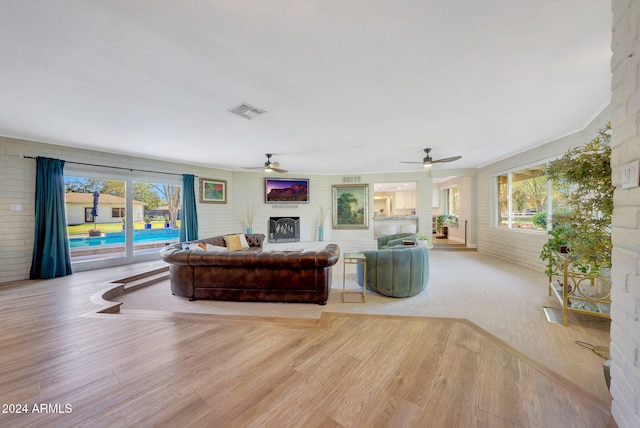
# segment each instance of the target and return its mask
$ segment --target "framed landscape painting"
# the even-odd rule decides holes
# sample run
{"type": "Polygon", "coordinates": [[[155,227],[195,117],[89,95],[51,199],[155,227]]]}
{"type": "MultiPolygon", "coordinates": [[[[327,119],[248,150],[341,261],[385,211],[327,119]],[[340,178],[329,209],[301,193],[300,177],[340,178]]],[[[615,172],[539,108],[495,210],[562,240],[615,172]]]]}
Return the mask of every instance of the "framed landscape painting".
{"type": "Polygon", "coordinates": [[[368,190],[368,185],[332,185],[333,229],[369,229],[369,218],[368,205],[369,201],[368,190]]]}
{"type": "Polygon", "coordinates": [[[309,179],[274,178],[265,178],[265,203],[270,204],[305,204],[309,203],[309,179]]]}
{"type": "Polygon", "coordinates": [[[226,180],[211,179],[205,178],[200,178],[200,203],[212,203],[227,204],[227,184],[226,180]]]}

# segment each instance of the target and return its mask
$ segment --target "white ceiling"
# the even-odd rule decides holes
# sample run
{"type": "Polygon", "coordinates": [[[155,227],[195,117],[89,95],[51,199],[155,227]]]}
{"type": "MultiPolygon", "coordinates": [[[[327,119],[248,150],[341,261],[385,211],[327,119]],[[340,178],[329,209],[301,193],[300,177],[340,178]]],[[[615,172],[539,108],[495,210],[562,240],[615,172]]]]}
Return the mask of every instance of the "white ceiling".
{"type": "Polygon", "coordinates": [[[610,0],[402,0],[267,0],[139,0],[3,0],[0,4],[0,135],[234,170],[263,164],[267,152],[289,172],[332,174],[420,170],[422,166],[398,163],[422,160],[424,147],[432,147],[433,159],[463,155],[456,163],[433,165],[437,169],[478,167],[584,128],[610,102],[610,0]],[[244,101],[268,112],[250,121],[227,112],[244,101]]]}

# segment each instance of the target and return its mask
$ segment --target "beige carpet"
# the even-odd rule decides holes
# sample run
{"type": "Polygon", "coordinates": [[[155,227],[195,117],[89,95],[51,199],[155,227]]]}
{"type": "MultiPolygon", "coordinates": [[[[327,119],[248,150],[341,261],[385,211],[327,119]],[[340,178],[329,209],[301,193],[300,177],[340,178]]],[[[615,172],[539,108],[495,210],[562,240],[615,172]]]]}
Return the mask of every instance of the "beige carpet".
{"type": "MultiPolygon", "coordinates": [[[[468,319],[547,367],[569,378],[603,400],[611,399],[603,377],[602,359],[590,351],[576,345],[575,340],[609,346],[609,321],[595,317],[569,314],[569,326],[547,322],[543,307],[560,307],[558,302],[547,294],[546,276],[542,273],[508,263],[474,252],[445,252],[431,251],[430,256],[430,279],[425,291],[415,297],[400,299],[385,297],[369,291],[366,303],[342,303],[342,260],[334,267],[332,288],[327,305],[280,303],[201,301],[191,302],[184,298],[171,295],[167,281],[130,292],[121,297],[123,311],[138,310],[301,318],[318,318],[322,311],[338,312],[460,318],[468,319]]],[[[347,265],[347,289],[355,291],[359,289],[355,281],[355,266],[347,265]]]]}

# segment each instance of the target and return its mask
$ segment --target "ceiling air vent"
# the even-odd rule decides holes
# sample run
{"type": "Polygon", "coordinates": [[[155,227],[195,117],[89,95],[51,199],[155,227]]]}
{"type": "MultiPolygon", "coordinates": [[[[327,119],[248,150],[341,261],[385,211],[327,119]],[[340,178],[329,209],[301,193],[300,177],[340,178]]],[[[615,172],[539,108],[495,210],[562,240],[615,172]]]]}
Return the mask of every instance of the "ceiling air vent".
{"type": "Polygon", "coordinates": [[[252,106],[247,103],[243,103],[229,110],[230,112],[242,117],[250,120],[262,114],[266,113],[266,111],[262,109],[252,106]]]}

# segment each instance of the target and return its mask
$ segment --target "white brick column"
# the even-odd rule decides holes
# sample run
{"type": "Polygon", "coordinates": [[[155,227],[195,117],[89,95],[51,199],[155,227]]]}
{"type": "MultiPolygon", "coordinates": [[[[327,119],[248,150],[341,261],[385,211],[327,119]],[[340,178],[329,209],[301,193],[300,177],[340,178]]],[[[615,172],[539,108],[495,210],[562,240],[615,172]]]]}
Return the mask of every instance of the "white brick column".
{"type": "Polygon", "coordinates": [[[612,75],[612,155],[613,183],[615,187],[612,238],[613,238],[612,301],[611,349],[612,359],[611,374],[612,378],[611,391],[613,398],[612,415],[620,428],[640,426],[640,187],[621,190],[621,171],[624,164],[640,158],[640,0],[612,0],[613,19],[612,58],[611,63],[612,75]]]}

